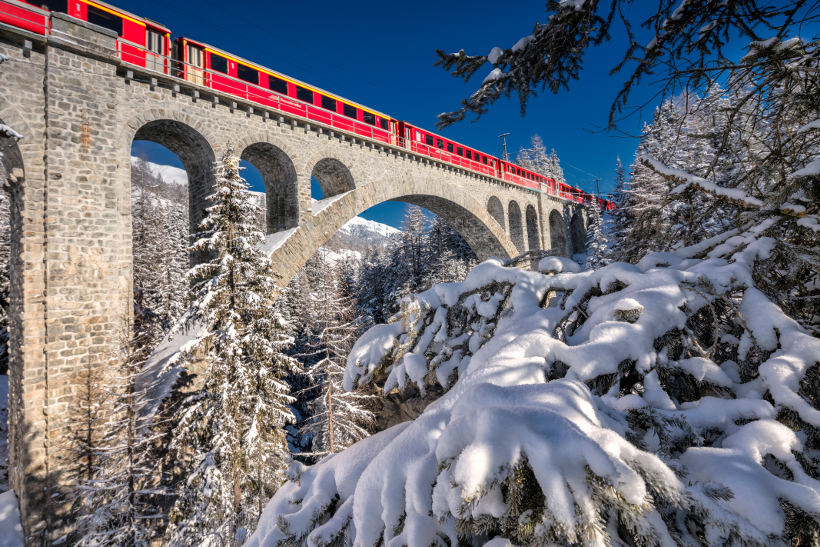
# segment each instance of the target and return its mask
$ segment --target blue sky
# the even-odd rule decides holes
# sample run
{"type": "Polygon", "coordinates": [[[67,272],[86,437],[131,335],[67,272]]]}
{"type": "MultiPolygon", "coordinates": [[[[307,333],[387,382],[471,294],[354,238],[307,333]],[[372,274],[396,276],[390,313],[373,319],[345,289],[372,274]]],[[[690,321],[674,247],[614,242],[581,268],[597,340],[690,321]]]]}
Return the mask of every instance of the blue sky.
{"type": "MultiPolygon", "coordinates": [[[[217,1],[114,0],[115,5],[168,26],[176,37],[184,34],[423,127],[434,129],[437,113],[457,108],[461,99],[475,89],[485,72],[467,84],[434,65],[436,48],[451,52],[463,48],[469,53],[486,53],[494,46],[508,47],[530,32],[536,21],[545,21],[544,1],[498,3],[485,1],[459,2],[330,2],[315,0],[309,2],[217,1]]],[[[525,118],[521,117],[516,96],[499,102],[475,124],[467,120],[443,130],[442,134],[498,156],[502,153],[498,135],[509,131],[508,146],[511,156],[534,135],[540,134],[548,148],[556,148],[568,182],[587,191],[595,191],[594,179],[599,176],[602,193],[611,190],[616,156],[629,165],[637,145],[637,138],[600,130],[606,123],[611,102],[623,79],[607,73],[620,59],[622,38],[616,35],[612,42],[589,52],[581,79],[568,90],[555,95],[547,92],[530,101],[525,118]]],[[[363,216],[398,226],[404,204],[382,204],[363,216]]],[[[133,152],[145,155],[152,161],[180,165],[172,154],[138,143],[133,152]]],[[[637,136],[643,119],[651,118],[651,107],[622,125],[623,130],[637,136]]],[[[251,168],[245,173],[252,184],[259,185],[258,175],[251,168]]],[[[646,88],[634,97],[636,106],[650,95],[646,88]]]]}

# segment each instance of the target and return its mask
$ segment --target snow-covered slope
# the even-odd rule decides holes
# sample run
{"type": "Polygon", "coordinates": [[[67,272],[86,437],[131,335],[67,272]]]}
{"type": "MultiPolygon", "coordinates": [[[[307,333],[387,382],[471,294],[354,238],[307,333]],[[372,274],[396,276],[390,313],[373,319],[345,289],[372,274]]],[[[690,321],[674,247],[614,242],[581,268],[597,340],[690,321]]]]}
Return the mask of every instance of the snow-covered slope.
{"type": "MultiPolygon", "coordinates": [[[[162,165],[147,161],[145,161],[145,165],[150,173],[159,178],[168,184],[171,184],[184,186],[188,184],[188,179],[186,171],[180,168],[167,165],[162,165]]],[[[132,166],[141,160],[139,158],[132,156],[131,160],[132,166]]]]}
{"type": "Polygon", "coordinates": [[[481,545],[505,539],[517,545],[577,544],[592,545],[815,545],[820,535],[820,481],[816,480],[820,451],[820,343],[768,300],[752,283],[751,267],[773,247],[772,239],[731,232],[697,247],[649,255],[636,265],[615,263],[595,271],[580,272],[576,263],[556,256],[542,259],[538,271],[524,271],[489,260],[475,268],[463,283],[442,284],[405,301],[395,322],[374,327],[359,339],[349,357],[346,385],[376,383],[386,392],[413,394],[437,385],[446,391],[415,420],[392,427],[310,467],[294,464],[290,478],[268,505],[248,545],[481,545]]]}
{"type": "Polygon", "coordinates": [[[325,247],[336,252],[353,251],[359,255],[371,248],[386,248],[391,240],[401,232],[390,226],[356,216],[348,221],[325,245],[325,247]]]}

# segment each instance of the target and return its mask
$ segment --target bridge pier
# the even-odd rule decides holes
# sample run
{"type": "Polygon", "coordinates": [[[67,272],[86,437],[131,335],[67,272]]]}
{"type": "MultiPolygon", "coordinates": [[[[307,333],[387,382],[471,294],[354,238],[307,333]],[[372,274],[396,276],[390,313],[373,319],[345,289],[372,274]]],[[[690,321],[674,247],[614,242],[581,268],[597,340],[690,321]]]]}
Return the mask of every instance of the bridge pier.
{"type": "Polygon", "coordinates": [[[213,182],[211,165],[228,144],[260,170],[266,183],[269,232],[296,228],[290,238],[271,253],[284,283],[346,220],[385,200],[402,200],[427,207],[451,222],[481,258],[513,255],[534,246],[555,243],[567,254],[568,227],[563,219],[563,201],[416,155],[390,145],[373,146],[359,138],[313,122],[307,124],[254,104],[253,110],[228,107],[238,99],[175,78],[123,63],[116,57],[116,36],[111,32],[64,15],[52,15],[53,34],[47,40],[0,27],[0,53],[9,59],[0,65],[0,120],[24,135],[20,143],[0,142],[11,201],[9,420],[10,484],[17,494],[28,544],[44,543],[62,533],[67,506],[65,496],[74,481],[71,446],[72,413],[81,403],[84,382],[90,372],[103,374],[117,360],[132,313],[132,257],[130,157],[133,140],[143,139],[161,143],[179,156],[189,176],[190,225],[198,224],[213,182]],[[313,211],[310,198],[310,175],[318,179],[327,197],[336,196],[324,209],[313,211]],[[553,230],[550,220],[555,212],[562,223],[553,230]],[[23,40],[34,41],[33,50],[24,51],[23,40]]]}

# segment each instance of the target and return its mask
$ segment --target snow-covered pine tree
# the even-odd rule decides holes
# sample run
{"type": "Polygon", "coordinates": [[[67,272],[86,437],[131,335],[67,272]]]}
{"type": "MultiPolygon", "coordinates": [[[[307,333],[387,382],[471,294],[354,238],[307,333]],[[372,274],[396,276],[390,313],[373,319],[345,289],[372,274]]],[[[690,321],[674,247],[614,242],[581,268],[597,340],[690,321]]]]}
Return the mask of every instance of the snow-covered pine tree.
{"type": "Polygon", "coordinates": [[[310,416],[301,427],[302,433],[312,437],[312,456],[320,456],[336,453],[369,435],[368,427],[375,419],[367,403],[376,397],[357,388],[347,392],[343,386],[344,370],[348,353],[360,330],[361,325],[356,316],[355,300],[345,291],[339,270],[328,261],[322,249],[317,254],[315,286],[308,305],[314,311],[312,329],[314,335],[309,356],[318,360],[306,370],[318,393],[309,403],[310,416]]]}
{"type": "Polygon", "coordinates": [[[672,218],[670,212],[664,208],[670,192],[675,185],[645,165],[640,159],[646,155],[657,155],[665,159],[662,160],[681,168],[680,163],[672,163],[682,139],[681,130],[684,115],[672,101],[667,101],[656,110],[651,124],[645,124],[640,142],[632,168],[629,186],[621,214],[631,219],[629,226],[621,236],[615,257],[618,260],[628,262],[635,261],[651,250],[669,250],[675,242],[669,236],[672,224],[672,218]]]}
{"type": "Polygon", "coordinates": [[[191,462],[191,468],[185,488],[172,509],[166,539],[170,545],[209,544],[236,544],[255,527],[261,508],[283,479],[289,459],[284,426],[294,420],[289,405],[293,399],[283,378],[290,373],[299,371],[298,363],[283,352],[292,340],[286,333],[283,317],[274,310],[273,303],[279,290],[272,273],[270,259],[259,247],[265,238],[256,225],[257,209],[250,197],[248,186],[240,174],[239,159],[229,145],[215,169],[215,188],[192,250],[212,258],[190,269],[192,318],[203,326],[205,334],[185,349],[201,352],[208,365],[204,387],[182,408],[171,446],[181,462],[191,462]]]}
{"type": "Polygon", "coordinates": [[[563,173],[556,151],[553,149],[548,153],[541,137],[537,133],[531,137],[530,146],[526,148],[522,147],[516,155],[516,163],[525,168],[553,179],[557,182],[563,183],[565,181],[563,173]]]}
{"type": "Polygon", "coordinates": [[[157,520],[163,516],[157,506],[156,497],[164,492],[156,486],[159,475],[156,461],[153,457],[153,446],[156,436],[149,430],[140,427],[139,408],[144,402],[144,392],[137,387],[137,376],[151,352],[156,336],[155,332],[139,330],[128,340],[127,325],[123,329],[123,352],[120,366],[109,375],[105,388],[108,421],[103,425],[98,452],[98,460],[94,477],[80,485],[83,504],[76,528],[77,544],[97,547],[118,546],[149,546],[157,533],[157,520]]]}
{"type": "Polygon", "coordinates": [[[614,191],[611,200],[614,203],[614,207],[610,213],[612,245],[610,249],[610,255],[617,254],[621,243],[634,222],[634,218],[631,209],[631,205],[629,189],[629,182],[626,176],[625,169],[619,157],[616,158],[614,191]]]}
{"type": "Polygon", "coordinates": [[[523,167],[541,174],[547,175],[551,168],[550,159],[542,139],[537,133],[531,137],[529,148],[521,147],[516,156],[516,163],[523,167]]]}
{"type": "Polygon", "coordinates": [[[545,175],[559,183],[564,183],[565,179],[556,150],[552,148],[548,160],[548,167],[545,175]]]}
{"type": "Polygon", "coordinates": [[[587,247],[587,253],[586,268],[594,270],[606,265],[610,262],[607,256],[608,250],[608,240],[603,227],[603,218],[600,206],[596,202],[586,208],[588,216],[587,239],[586,243],[587,247]]]}

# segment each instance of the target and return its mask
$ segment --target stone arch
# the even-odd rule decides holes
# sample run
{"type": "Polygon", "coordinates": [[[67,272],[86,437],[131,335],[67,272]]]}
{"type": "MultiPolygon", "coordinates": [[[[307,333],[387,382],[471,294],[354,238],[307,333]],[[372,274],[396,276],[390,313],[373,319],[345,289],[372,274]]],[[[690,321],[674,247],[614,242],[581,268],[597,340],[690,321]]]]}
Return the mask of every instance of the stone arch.
{"type": "Polygon", "coordinates": [[[570,235],[572,247],[572,255],[585,252],[587,250],[586,241],[586,231],[584,225],[584,221],[581,215],[580,211],[576,211],[573,215],[570,222],[570,235]]]}
{"type": "Polygon", "coordinates": [[[496,220],[503,230],[505,228],[504,213],[504,209],[502,204],[500,200],[495,196],[491,196],[487,203],[487,211],[496,220]]]}
{"type": "Polygon", "coordinates": [[[508,258],[517,255],[518,251],[495,220],[487,211],[484,204],[478,201],[469,193],[465,193],[462,186],[442,184],[437,180],[427,180],[423,178],[408,178],[400,180],[375,180],[360,186],[335,200],[315,215],[304,220],[297,230],[284,241],[278,241],[271,255],[276,269],[282,283],[286,284],[310,256],[350,219],[373,206],[386,201],[399,201],[424,207],[447,221],[465,240],[480,260],[492,257],[508,258]]]}
{"type": "Polygon", "coordinates": [[[528,250],[536,250],[541,248],[538,224],[537,214],[534,206],[530,204],[526,207],[526,211],[525,215],[526,219],[526,225],[528,245],[528,250]]]}
{"type": "Polygon", "coordinates": [[[257,168],[262,176],[265,186],[266,219],[267,233],[273,233],[298,226],[299,216],[298,178],[293,161],[286,152],[279,147],[267,142],[258,142],[246,146],[241,152],[241,159],[247,161],[257,168]]]}
{"type": "Polygon", "coordinates": [[[550,212],[549,219],[550,247],[561,255],[566,254],[566,232],[563,217],[559,211],[554,209],[550,212]]]}
{"type": "Polygon", "coordinates": [[[189,212],[189,225],[191,232],[195,232],[208,206],[206,198],[212,193],[214,187],[213,166],[216,158],[212,146],[206,137],[191,125],[175,119],[163,118],[146,121],[138,127],[129,141],[127,149],[129,154],[134,140],[143,140],[153,142],[164,146],[176,155],[182,163],[188,178],[189,212]]]}
{"type": "Polygon", "coordinates": [[[322,190],[323,196],[323,200],[351,190],[355,187],[354,179],[349,168],[342,162],[336,158],[326,157],[319,160],[312,169],[311,176],[317,180],[322,190]]]}
{"type": "Polygon", "coordinates": [[[525,252],[521,208],[515,200],[511,200],[508,205],[509,233],[510,238],[519,252],[525,252]]]}

